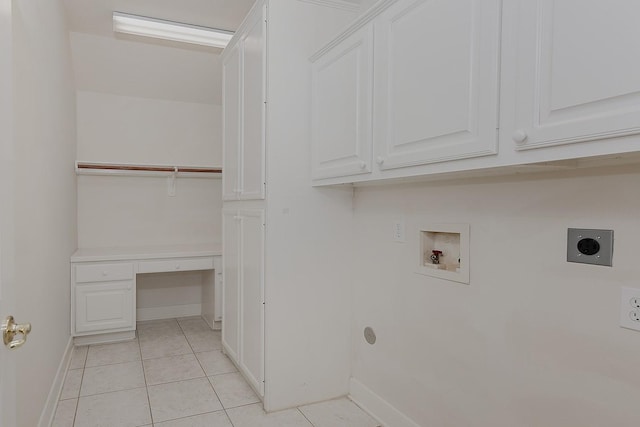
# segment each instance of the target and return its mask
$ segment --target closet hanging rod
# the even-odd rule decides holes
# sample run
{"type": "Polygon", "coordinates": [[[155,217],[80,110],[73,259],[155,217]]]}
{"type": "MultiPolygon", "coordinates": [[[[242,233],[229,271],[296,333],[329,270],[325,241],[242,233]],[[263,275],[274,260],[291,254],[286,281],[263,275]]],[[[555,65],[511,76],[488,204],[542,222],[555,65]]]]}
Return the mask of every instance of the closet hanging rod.
{"type": "Polygon", "coordinates": [[[80,162],[76,162],[76,168],[77,172],[88,171],[86,172],[93,171],[136,172],[153,172],[176,173],[190,173],[221,174],[223,169],[217,167],[183,166],[153,165],[119,164],[102,163],[80,162]]]}

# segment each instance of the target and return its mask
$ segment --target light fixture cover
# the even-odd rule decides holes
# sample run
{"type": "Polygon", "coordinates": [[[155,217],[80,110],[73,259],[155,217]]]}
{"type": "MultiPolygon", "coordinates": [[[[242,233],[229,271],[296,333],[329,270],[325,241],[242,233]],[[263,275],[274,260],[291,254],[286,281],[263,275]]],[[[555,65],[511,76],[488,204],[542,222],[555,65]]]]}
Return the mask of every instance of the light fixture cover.
{"type": "Polygon", "coordinates": [[[233,32],[157,19],[118,12],[113,12],[113,30],[117,32],[161,39],[221,48],[224,48],[232,38],[233,32]]]}

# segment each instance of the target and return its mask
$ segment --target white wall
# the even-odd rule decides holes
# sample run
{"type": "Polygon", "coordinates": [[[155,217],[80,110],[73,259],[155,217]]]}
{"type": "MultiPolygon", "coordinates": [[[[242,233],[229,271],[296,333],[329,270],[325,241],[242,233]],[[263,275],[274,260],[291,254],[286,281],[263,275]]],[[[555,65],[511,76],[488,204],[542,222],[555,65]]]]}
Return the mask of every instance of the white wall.
{"type": "MultiPolygon", "coordinates": [[[[637,168],[619,168],[596,171],[516,178],[498,178],[431,184],[409,184],[383,187],[357,188],[355,198],[353,328],[352,368],[354,380],[382,398],[369,409],[380,414],[392,414],[385,402],[412,419],[418,426],[546,427],[635,426],[639,423],[640,375],[637,358],[640,353],[640,332],[619,328],[620,286],[638,287],[640,272],[638,257],[640,200],[637,196],[640,178],[637,168]],[[470,223],[470,252],[471,284],[466,285],[415,274],[419,248],[418,229],[422,223],[470,223]],[[568,227],[614,229],[615,248],[612,268],[566,262],[566,235],[568,227]],[[392,221],[403,214],[406,220],[407,243],[392,242],[392,221]],[[378,335],[374,347],[365,342],[362,333],[364,326],[372,326],[378,335]]],[[[376,403],[374,396],[358,387],[358,397],[376,403]]],[[[412,425],[397,414],[394,426],[412,425]]]]}
{"type": "Polygon", "coordinates": [[[63,6],[59,0],[36,0],[25,2],[13,2],[14,48],[15,180],[15,266],[17,289],[17,306],[14,314],[19,321],[32,323],[33,329],[18,358],[17,413],[19,426],[36,426],[69,339],[70,295],[70,279],[69,258],[76,248],[76,200],[74,164],[76,148],[75,95],[68,37],[63,6]]]}
{"type": "Polygon", "coordinates": [[[89,92],[77,92],[78,116],[78,159],[84,161],[123,162],[149,164],[158,164],[208,166],[221,166],[221,105],[135,97],[89,92]]]}
{"type": "MultiPolygon", "coordinates": [[[[220,62],[216,53],[85,34],[72,33],[73,62],[77,78],[77,122],[78,142],[77,159],[81,161],[144,164],[165,164],[175,166],[221,166],[221,149],[220,62]]],[[[78,177],[78,246],[83,247],[103,247],[205,243],[221,241],[221,179],[181,177],[176,180],[176,195],[172,197],[167,194],[167,177],[87,176],[78,177]]],[[[201,274],[185,274],[141,276],[137,302],[138,309],[200,304],[201,274]]]]}

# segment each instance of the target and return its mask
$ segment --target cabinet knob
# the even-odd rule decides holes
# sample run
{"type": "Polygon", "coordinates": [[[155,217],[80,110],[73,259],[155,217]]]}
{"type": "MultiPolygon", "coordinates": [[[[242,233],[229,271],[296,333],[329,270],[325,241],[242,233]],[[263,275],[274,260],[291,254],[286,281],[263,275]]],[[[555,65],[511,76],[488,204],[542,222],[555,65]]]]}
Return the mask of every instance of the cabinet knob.
{"type": "Polygon", "coordinates": [[[103,271],[102,274],[102,276],[107,276],[107,272],[105,271],[103,271]]]}
{"type": "Polygon", "coordinates": [[[384,158],[380,156],[378,156],[376,160],[377,164],[382,165],[384,162],[384,158]]]}
{"type": "Polygon", "coordinates": [[[521,144],[525,142],[528,137],[527,133],[523,130],[522,129],[518,129],[513,133],[512,138],[517,144],[521,144]]]}
{"type": "Polygon", "coordinates": [[[359,168],[362,170],[364,170],[366,167],[367,166],[365,161],[360,161],[359,164],[359,168]]]}
{"type": "Polygon", "coordinates": [[[175,269],[178,270],[181,268],[180,265],[176,265],[175,269]]]}

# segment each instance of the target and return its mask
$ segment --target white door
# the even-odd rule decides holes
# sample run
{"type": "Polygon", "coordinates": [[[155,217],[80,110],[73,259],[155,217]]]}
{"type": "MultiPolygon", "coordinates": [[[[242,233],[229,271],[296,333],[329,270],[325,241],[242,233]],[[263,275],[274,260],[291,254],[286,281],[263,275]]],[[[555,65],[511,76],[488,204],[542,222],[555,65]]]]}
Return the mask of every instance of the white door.
{"type": "Polygon", "coordinates": [[[262,13],[255,13],[251,20],[246,33],[242,39],[242,127],[240,165],[240,191],[239,198],[244,200],[259,199],[265,199],[265,124],[266,100],[265,96],[266,82],[266,35],[265,6],[262,7],[262,13]]]}
{"type": "Polygon", "coordinates": [[[223,65],[223,195],[222,193],[223,200],[234,200],[238,198],[239,186],[238,166],[241,134],[241,101],[240,97],[241,89],[241,43],[233,46],[223,65]]]}
{"type": "Polygon", "coordinates": [[[318,179],[347,176],[371,172],[372,145],[372,102],[373,60],[373,25],[366,25],[314,61],[312,67],[312,108],[311,117],[312,133],[311,137],[312,149],[312,178],[318,179]]]}
{"type": "Polygon", "coordinates": [[[240,325],[239,294],[240,269],[239,238],[240,218],[235,209],[224,209],[223,214],[223,293],[222,297],[223,301],[222,340],[227,355],[238,363],[239,347],[240,325]]]}
{"type": "Polygon", "coordinates": [[[240,308],[241,317],[240,352],[240,366],[251,383],[261,396],[264,396],[264,233],[264,210],[241,210],[239,213],[241,226],[240,239],[240,263],[241,267],[240,308]]]}
{"type": "Polygon", "coordinates": [[[377,152],[375,159],[382,170],[494,154],[497,150],[497,139],[500,26],[500,0],[400,0],[380,15],[375,22],[374,49],[374,134],[377,152]]]}
{"type": "Polygon", "coordinates": [[[640,133],[640,61],[637,56],[640,49],[640,2],[625,0],[521,0],[505,3],[504,63],[503,80],[507,83],[503,89],[505,96],[501,123],[516,149],[521,150],[636,134],[640,133]]]}
{"type": "MultiPolygon", "coordinates": [[[[11,262],[13,248],[10,243],[12,239],[8,234],[12,232],[12,191],[13,171],[12,158],[13,142],[12,85],[12,27],[11,0],[0,0],[0,94],[0,159],[0,223],[0,322],[15,309],[14,301],[11,262]]],[[[0,343],[0,426],[16,426],[15,373],[15,353],[0,343]]]]}

